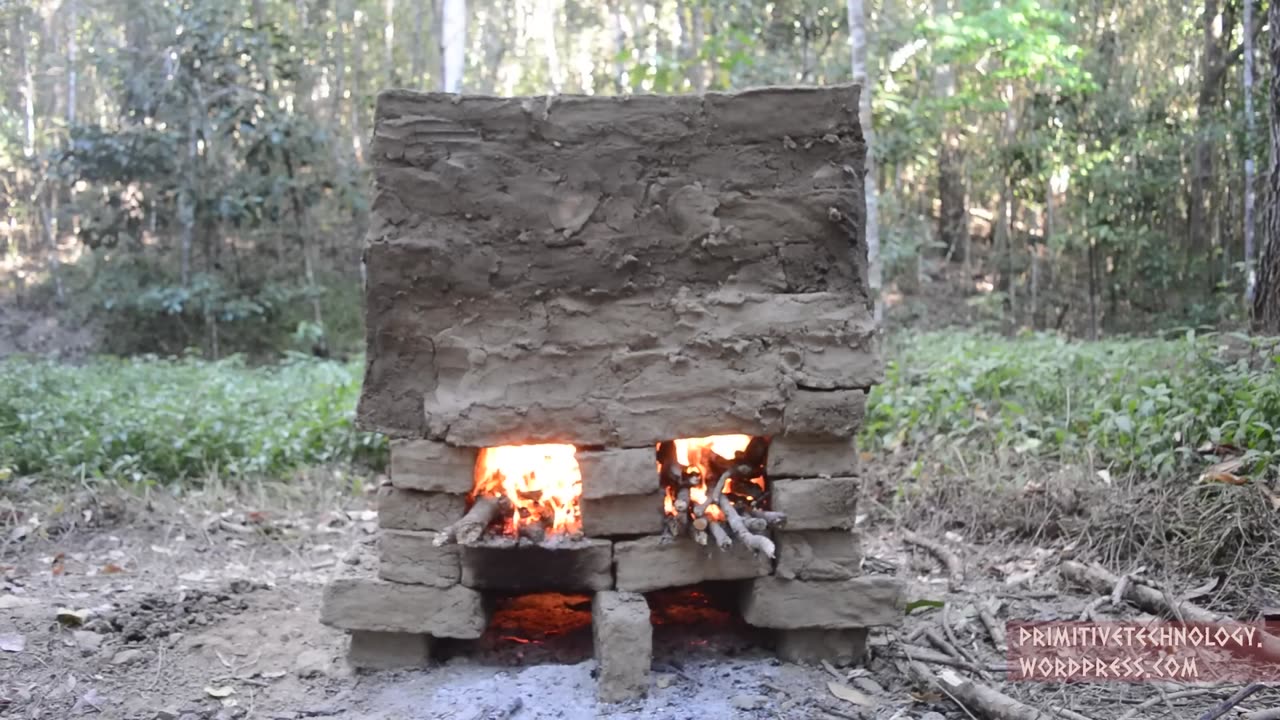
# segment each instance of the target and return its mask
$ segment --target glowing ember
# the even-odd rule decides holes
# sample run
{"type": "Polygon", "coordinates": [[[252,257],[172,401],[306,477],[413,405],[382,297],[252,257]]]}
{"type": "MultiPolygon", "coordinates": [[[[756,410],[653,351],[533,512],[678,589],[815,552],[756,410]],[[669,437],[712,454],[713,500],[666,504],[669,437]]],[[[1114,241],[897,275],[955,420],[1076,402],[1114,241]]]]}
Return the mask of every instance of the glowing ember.
{"type": "Polygon", "coordinates": [[[541,526],[548,533],[571,533],[580,530],[581,520],[579,503],[582,489],[581,477],[573,445],[563,444],[487,447],[480,452],[476,467],[476,480],[472,498],[493,495],[502,495],[509,499],[516,510],[507,531],[515,535],[524,526],[541,526]]]}

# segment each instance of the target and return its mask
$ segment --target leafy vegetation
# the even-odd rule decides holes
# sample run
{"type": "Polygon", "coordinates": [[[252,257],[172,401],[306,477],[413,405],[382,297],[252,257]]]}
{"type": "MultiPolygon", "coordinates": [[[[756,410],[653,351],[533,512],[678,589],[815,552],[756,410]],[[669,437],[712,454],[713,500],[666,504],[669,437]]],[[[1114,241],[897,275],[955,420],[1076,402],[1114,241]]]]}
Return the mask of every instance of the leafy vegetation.
{"type": "MultiPolygon", "coordinates": [[[[1087,458],[1099,464],[1160,476],[1203,465],[1204,445],[1238,448],[1248,470],[1261,474],[1280,460],[1280,348],[1232,335],[1190,333],[1175,339],[1125,339],[1083,343],[1037,333],[1009,339],[991,334],[956,331],[895,336],[884,383],[873,391],[861,445],[867,450],[927,452],[963,443],[964,452],[981,454],[998,448],[1074,462],[1087,458]]],[[[0,364],[0,465],[16,473],[165,481],[219,474],[234,476],[282,475],[302,466],[332,463],[383,463],[384,438],[354,429],[353,415],[360,384],[361,361],[341,363],[295,355],[273,367],[250,367],[240,355],[214,362],[195,359],[98,359],[78,367],[32,359],[11,359],[0,364]]]]}
{"type": "Polygon", "coordinates": [[[1259,473],[1275,464],[1280,452],[1280,347],[1229,334],[1187,335],[1174,339],[1121,339],[1082,344],[1046,334],[1027,334],[1013,339],[967,331],[898,336],[892,344],[885,382],[873,391],[862,441],[863,448],[929,450],[963,442],[965,451],[980,454],[996,448],[1075,461],[1088,457],[1095,462],[1164,476],[1194,465],[1203,467],[1203,446],[1233,446],[1244,453],[1245,467],[1259,473]]]}
{"type": "Polygon", "coordinates": [[[0,466],[20,475],[37,474],[75,478],[96,477],[137,482],[166,482],[216,474],[242,477],[283,475],[296,468],[333,463],[382,463],[385,440],[380,436],[356,431],[351,420],[361,380],[361,362],[339,363],[295,355],[275,367],[250,367],[238,356],[212,362],[191,358],[167,360],[153,358],[99,359],[79,367],[32,359],[11,359],[0,363],[0,466]]]}
{"type": "Polygon", "coordinates": [[[279,351],[293,334],[310,336],[318,355],[355,347],[322,296],[326,287],[357,288],[358,246],[369,221],[368,160],[376,93],[390,87],[511,95],[559,93],[679,93],[797,83],[824,85],[851,80],[853,37],[866,38],[872,172],[880,226],[886,291],[900,290],[932,262],[954,264],[958,275],[996,286],[1002,328],[1052,329],[1090,338],[1170,324],[1240,323],[1244,316],[1248,272],[1268,238],[1254,242],[1249,231],[1273,228],[1259,216],[1272,201],[1260,181],[1273,170],[1262,114],[1277,84],[1261,39],[1278,37],[1275,3],[1084,3],[1067,0],[955,0],[834,4],[817,0],[649,0],[633,3],[583,3],[577,0],[408,3],[389,0],[209,0],[198,2],[0,3],[0,33],[11,49],[0,61],[0,283],[20,299],[91,309],[110,352],[178,352],[197,346],[208,356],[279,351]],[[464,19],[457,31],[443,32],[452,7],[464,19]],[[103,276],[77,283],[79,263],[103,276]],[[1241,72],[1256,55],[1261,73],[1241,72]]]}

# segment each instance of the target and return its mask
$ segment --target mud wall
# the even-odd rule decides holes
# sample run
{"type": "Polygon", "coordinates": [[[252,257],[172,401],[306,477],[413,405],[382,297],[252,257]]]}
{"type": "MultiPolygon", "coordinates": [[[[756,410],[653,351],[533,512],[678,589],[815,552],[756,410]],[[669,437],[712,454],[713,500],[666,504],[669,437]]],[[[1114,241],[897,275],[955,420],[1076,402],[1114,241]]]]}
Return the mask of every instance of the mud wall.
{"type": "Polygon", "coordinates": [[[822,88],[781,88],[701,96],[568,97],[503,99],[394,91],[379,96],[372,147],[376,189],[367,246],[367,370],[358,414],[360,426],[398,437],[424,437],[464,446],[546,441],[638,448],[666,438],[729,432],[801,435],[846,434],[861,422],[863,393],[882,372],[866,295],[863,183],[864,144],[857,120],[857,86],[822,88]]]}

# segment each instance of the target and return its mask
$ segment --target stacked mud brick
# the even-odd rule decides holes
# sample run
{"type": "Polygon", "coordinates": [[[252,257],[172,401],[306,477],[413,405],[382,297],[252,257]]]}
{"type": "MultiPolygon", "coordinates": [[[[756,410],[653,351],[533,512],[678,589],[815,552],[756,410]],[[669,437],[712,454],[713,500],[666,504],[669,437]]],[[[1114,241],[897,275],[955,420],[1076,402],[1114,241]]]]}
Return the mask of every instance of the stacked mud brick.
{"type": "Polygon", "coordinates": [[[867,627],[896,623],[901,613],[900,585],[891,577],[859,575],[860,552],[853,526],[859,484],[853,438],[862,423],[867,390],[880,379],[881,367],[866,286],[863,193],[864,144],[856,115],[856,85],[684,96],[497,98],[391,92],[379,96],[372,148],[376,193],[366,251],[367,367],[358,414],[360,426],[393,437],[390,483],[381,494],[378,548],[358,551],[326,591],[322,621],[352,632],[352,661],[369,667],[424,662],[433,637],[478,638],[487,623],[486,592],[592,591],[602,699],[622,699],[648,688],[646,591],[714,580],[742,581],[742,616],[752,625],[779,630],[779,650],[786,658],[851,660],[861,652],[867,627]],[[788,515],[785,527],[774,531],[776,561],[735,544],[725,551],[681,537],[666,543],[654,448],[659,441],[731,433],[771,437],[767,471],[772,508],[788,515]],[[475,546],[435,545],[435,533],[464,515],[479,447],[547,442],[575,444],[582,477],[582,542],[533,546],[487,541],[475,546]]]}

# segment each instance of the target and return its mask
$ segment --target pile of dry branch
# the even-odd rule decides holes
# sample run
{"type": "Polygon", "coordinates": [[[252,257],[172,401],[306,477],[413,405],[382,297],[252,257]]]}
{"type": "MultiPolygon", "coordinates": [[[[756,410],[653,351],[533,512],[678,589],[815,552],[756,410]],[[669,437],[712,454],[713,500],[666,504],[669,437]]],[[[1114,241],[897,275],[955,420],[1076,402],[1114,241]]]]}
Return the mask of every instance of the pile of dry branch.
{"type": "Polygon", "coordinates": [[[754,481],[763,478],[768,444],[764,438],[756,437],[730,460],[710,452],[704,458],[705,470],[697,465],[680,463],[674,442],[663,442],[658,448],[659,477],[664,490],[672,500],[673,512],[668,514],[664,537],[668,541],[686,534],[702,545],[706,545],[710,537],[721,550],[731,547],[735,539],[751,549],[774,558],[775,544],[765,534],[769,527],[782,527],[786,520],[784,514],[764,509],[767,492],[763,484],[754,481]],[[705,490],[704,500],[695,502],[699,490],[705,490]]]}

